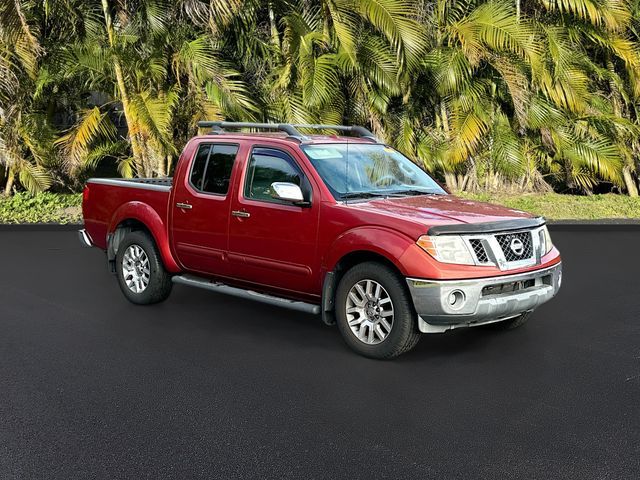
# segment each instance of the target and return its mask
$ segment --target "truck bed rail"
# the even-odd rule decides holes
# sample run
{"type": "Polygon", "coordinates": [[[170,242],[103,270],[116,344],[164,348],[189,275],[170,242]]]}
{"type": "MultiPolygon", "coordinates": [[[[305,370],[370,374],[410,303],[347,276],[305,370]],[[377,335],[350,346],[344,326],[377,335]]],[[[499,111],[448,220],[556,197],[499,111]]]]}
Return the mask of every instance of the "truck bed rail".
{"type": "Polygon", "coordinates": [[[107,185],[122,187],[134,188],[161,191],[169,191],[172,185],[173,179],[172,177],[167,177],[165,178],[141,178],[129,179],[107,178],[92,178],[87,181],[87,183],[107,185]]]}

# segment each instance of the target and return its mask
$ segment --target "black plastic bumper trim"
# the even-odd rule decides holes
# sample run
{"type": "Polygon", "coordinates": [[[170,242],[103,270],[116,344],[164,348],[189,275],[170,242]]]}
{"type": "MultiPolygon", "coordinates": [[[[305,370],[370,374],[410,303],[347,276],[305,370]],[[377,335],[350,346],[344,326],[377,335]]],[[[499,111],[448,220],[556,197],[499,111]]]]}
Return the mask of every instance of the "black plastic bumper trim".
{"type": "Polygon", "coordinates": [[[472,224],[457,224],[433,226],[428,231],[428,235],[464,234],[474,234],[495,233],[507,231],[530,229],[544,225],[546,220],[542,217],[526,218],[492,222],[488,222],[472,224]]]}

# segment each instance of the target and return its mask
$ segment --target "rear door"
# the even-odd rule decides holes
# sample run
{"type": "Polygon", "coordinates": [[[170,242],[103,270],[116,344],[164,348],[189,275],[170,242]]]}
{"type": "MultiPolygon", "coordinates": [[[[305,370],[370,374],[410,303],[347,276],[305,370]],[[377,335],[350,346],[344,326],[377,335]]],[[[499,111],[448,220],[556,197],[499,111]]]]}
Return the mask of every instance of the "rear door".
{"type": "Polygon", "coordinates": [[[172,236],[174,250],[179,263],[187,270],[217,275],[227,275],[228,263],[224,260],[227,248],[232,183],[235,173],[236,161],[240,147],[240,143],[214,142],[205,142],[198,145],[192,159],[185,168],[176,178],[172,205],[169,206],[172,211],[172,236]]]}
{"type": "Polygon", "coordinates": [[[256,283],[306,294],[318,294],[317,276],[320,262],[317,256],[317,239],[320,205],[317,187],[296,157],[294,151],[283,148],[253,146],[249,153],[237,192],[232,201],[229,231],[229,259],[236,277],[256,283]],[[272,182],[290,182],[298,184],[311,200],[310,206],[298,206],[272,198],[268,190],[272,182]]]}

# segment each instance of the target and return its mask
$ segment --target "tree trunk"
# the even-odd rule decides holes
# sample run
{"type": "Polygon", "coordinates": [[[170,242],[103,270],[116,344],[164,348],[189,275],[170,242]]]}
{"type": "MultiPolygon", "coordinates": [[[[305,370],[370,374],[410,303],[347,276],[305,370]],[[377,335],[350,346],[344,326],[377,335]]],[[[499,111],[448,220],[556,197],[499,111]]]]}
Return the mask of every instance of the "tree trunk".
{"type": "Polygon", "coordinates": [[[271,40],[274,45],[280,50],[281,48],[279,35],[276,22],[275,15],[273,8],[273,4],[270,0],[268,3],[268,11],[270,26],[271,40]]]}
{"type": "MultiPolygon", "coordinates": [[[[119,92],[125,118],[129,134],[134,162],[138,176],[143,172],[144,168],[143,157],[143,153],[138,140],[136,124],[132,114],[130,100],[126,86],[123,72],[120,60],[115,54],[113,57],[114,70],[116,77],[117,88],[119,92]]],[[[102,4],[106,27],[111,48],[114,49],[115,43],[111,15],[109,11],[109,7],[108,0],[102,0],[102,4]]]]}
{"type": "Polygon", "coordinates": [[[6,186],[5,184],[4,194],[5,196],[9,196],[11,195],[15,179],[15,172],[13,168],[10,168],[8,172],[6,186]]]}
{"type": "Polygon", "coordinates": [[[639,195],[638,188],[636,183],[632,175],[631,170],[629,166],[625,166],[622,171],[623,175],[624,182],[629,196],[634,197],[638,197],[639,195]]]}
{"type": "Polygon", "coordinates": [[[442,124],[443,128],[446,134],[447,140],[449,137],[450,129],[446,107],[445,102],[441,100],[440,105],[442,124]]]}
{"type": "Polygon", "coordinates": [[[445,175],[445,183],[447,187],[448,190],[452,193],[457,193],[458,191],[458,182],[455,173],[446,172],[444,175],[445,175]]]}

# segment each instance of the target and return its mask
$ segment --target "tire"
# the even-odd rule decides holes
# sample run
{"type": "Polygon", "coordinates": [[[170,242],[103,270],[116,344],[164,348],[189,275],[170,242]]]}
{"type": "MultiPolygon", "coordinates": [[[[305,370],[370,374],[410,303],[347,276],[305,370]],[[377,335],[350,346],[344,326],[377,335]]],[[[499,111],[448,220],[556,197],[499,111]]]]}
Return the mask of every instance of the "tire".
{"type": "Polygon", "coordinates": [[[337,325],[345,342],[351,349],[364,356],[376,359],[392,359],[414,348],[420,339],[420,334],[417,328],[417,318],[409,292],[402,277],[386,265],[376,262],[364,262],[349,269],[340,280],[336,293],[335,304],[337,325]],[[371,295],[368,299],[362,296],[361,292],[367,293],[368,288],[371,295]]]}
{"type": "Polygon", "coordinates": [[[511,330],[519,327],[526,323],[531,313],[532,312],[526,312],[518,316],[507,320],[488,324],[482,327],[491,330],[500,331],[511,330]]]}
{"type": "Polygon", "coordinates": [[[144,305],[157,303],[166,299],[170,294],[172,287],[171,277],[165,269],[154,241],[147,233],[140,231],[134,231],[127,234],[118,247],[116,258],[116,272],[120,288],[127,299],[135,304],[144,305]]]}

